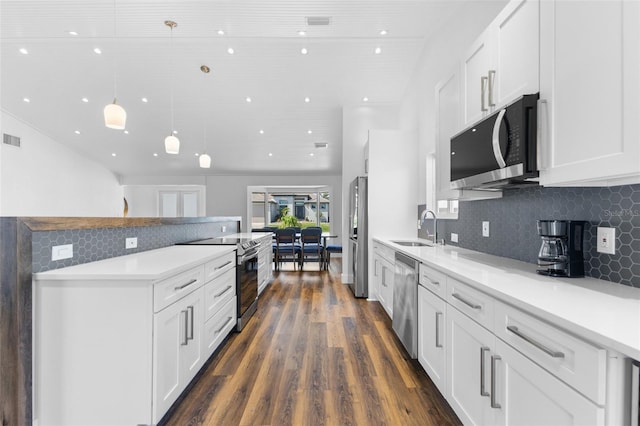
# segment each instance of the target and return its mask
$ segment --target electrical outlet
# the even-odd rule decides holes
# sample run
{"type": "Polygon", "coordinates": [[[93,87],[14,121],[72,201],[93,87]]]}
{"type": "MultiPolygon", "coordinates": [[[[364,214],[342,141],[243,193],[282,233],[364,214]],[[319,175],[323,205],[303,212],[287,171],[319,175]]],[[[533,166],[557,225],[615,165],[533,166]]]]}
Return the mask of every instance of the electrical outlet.
{"type": "Polygon", "coordinates": [[[52,247],[52,253],[51,260],[53,261],[67,259],[73,257],[73,244],[68,244],[66,245],[60,245],[52,247]]]}
{"type": "Polygon", "coordinates": [[[482,236],[485,237],[489,237],[490,235],[490,222],[488,221],[483,221],[482,224],[482,236]]]}
{"type": "Polygon", "coordinates": [[[597,252],[611,254],[615,254],[615,228],[599,227],[597,229],[597,252]]]}
{"type": "Polygon", "coordinates": [[[222,225],[221,228],[221,232],[224,232],[222,233],[226,232],[227,227],[224,225],[222,225]]]}
{"type": "Polygon", "coordinates": [[[129,237],[131,238],[126,238],[125,243],[125,247],[126,249],[130,249],[137,248],[137,237],[129,237]]]}
{"type": "Polygon", "coordinates": [[[450,236],[451,242],[453,242],[457,243],[458,241],[458,234],[456,233],[451,233],[451,238],[450,236]]]}

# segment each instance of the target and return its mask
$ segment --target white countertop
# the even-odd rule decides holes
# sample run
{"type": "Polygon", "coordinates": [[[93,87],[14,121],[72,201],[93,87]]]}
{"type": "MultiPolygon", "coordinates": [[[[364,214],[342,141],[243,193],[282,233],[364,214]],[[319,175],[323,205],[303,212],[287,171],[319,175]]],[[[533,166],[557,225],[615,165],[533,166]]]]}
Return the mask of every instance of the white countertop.
{"type": "Polygon", "coordinates": [[[184,271],[194,266],[208,261],[235,250],[235,246],[222,246],[172,246],[123,256],[37,273],[33,277],[35,281],[44,280],[149,280],[160,280],[184,271]]]}
{"type": "MultiPolygon", "coordinates": [[[[640,361],[640,289],[592,278],[554,278],[535,273],[536,265],[452,246],[414,247],[401,246],[385,239],[373,238],[378,242],[399,251],[501,300],[604,347],[610,348],[640,361]]],[[[416,239],[412,241],[427,241],[416,239]]]]}
{"type": "Polygon", "coordinates": [[[246,232],[244,233],[240,233],[228,235],[225,235],[225,237],[240,238],[248,238],[254,240],[259,240],[265,238],[269,238],[269,241],[272,237],[273,233],[269,232],[246,232]]]}

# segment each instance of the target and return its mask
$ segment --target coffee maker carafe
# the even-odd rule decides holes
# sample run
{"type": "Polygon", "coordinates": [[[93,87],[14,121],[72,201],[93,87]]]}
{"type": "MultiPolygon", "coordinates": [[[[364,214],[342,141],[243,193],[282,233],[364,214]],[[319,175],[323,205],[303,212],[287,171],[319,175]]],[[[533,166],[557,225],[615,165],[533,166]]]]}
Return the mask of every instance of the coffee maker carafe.
{"type": "Polygon", "coordinates": [[[586,221],[548,220],[537,220],[538,234],[543,238],[538,257],[538,273],[546,275],[565,277],[584,277],[583,236],[586,221]]]}

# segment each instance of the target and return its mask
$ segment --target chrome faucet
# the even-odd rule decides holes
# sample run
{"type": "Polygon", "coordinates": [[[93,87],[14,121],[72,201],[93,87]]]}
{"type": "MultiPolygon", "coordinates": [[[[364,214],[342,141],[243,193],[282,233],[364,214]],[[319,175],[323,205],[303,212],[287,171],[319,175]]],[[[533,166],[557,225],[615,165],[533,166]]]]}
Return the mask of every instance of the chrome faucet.
{"type": "MultiPolygon", "coordinates": [[[[433,211],[426,209],[422,211],[421,216],[420,223],[422,227],[423,222],[427,219],[429,214],[433,215],[434,228],[434,232],[432,237],[432,241],[434,245],[437,244],[437,219],[436,215],[433,211]]],[[[427,229],[427,238],[429,237],[429,233],[427,229]]]]}

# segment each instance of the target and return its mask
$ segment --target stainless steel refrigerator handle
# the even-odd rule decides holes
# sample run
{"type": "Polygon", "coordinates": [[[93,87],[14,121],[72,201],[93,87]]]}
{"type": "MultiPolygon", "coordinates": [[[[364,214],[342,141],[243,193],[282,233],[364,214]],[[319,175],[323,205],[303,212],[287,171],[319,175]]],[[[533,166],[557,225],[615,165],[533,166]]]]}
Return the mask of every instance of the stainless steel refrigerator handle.
{"type": "Polygon", "coordinates": [[[453,297],[468,306],[476,310],[481,310],[482,306],[469,301],[464,298],[459,294],[457,293],[453,293],[452,296],[453,297]]]}
{"type": "Polygon", "coordinates": [[[496,105],[495,104],[493,98],[494,82],[496,71],[494,70],[489,70],[488,75],[488,106],[492,107],[496,105]]]}
{"type": "Polygon", "coordinates": [[[188,315],[186,316],[190,317],[190,334],[187,335],[187,341],[189,340],[193,340],[194,338],[194,307],[192,306],[188,306],[187,309],[188,315]]]}
{"type": "Polygon", "coordinates": [[[564,358],[565,356],[564,352],[554,350],[549,348],[548,347],[523,333],[515,326],[508,326],[505,328],[520,338],[527,342],[554,358],[564,358]]]}
{"type": "Polygon", "coordinates": [[[480,395],[483,396],[490,396],[490,394],[485,391],[485,352],[487,352],[491,349],[488,347],[481,347],[480,350],[480,395]]]}
{"type": "Polygon", "coordinates": [[[174,290],[181,290],[185,288],[198,281],[197,277],[184,284],[183,285],[174,287],[174,290]]]}
{"type": "Polygon", "coordinates": [[[493,150],[494,156],[500,168],[506,167],[506,163],[500,151],[500,142],[499,138],[500,134],[500,125],[506,112],[506,109],[502,109],[499,113],[494,124],[493,130],[492,143],[493,150]]]}
{"type": "Polygon", "coordinates": [[[486,91],[485,87],[487,84],[488,79],[486,76],[482,76],[481,79],[481,111],[486,112],[484,111],[488,111],[487,107],[485,105],[485,91],[486,91]]]}
{"type": "Polygon", "coordinates": [[[214,270],[218,270],[223,268],[228,265],[232,263],[232,261],[230,260],[226,262],[222,265],[214,268],[214,270]]]}
{"type": "Polygon", "coordinates": [[[188,311],[186,310],[182,310],[181,313],[181,317],[183,313],[184,315],[184,339],[181,343],[182,346],[187,345],[188,345],[188,337],[187,339],[188,333],[188,311]]]}
{"type": "Polygon", "coordinates": [[[491,357],[491,407],[497,409],[502,409],[501,405],[497,403],[496,398],[496,361],[501,360],[501,357],[497,355],[491,357]]]}
{"type": "Polygon", "coordinates": [[[232,288],[232,286],[227,286],[223,291],[213,296],[215,297],[213,298],[217,298],[221,296],[227,292],[228,290],[232,288]]]}
{"type": "Polygon", "coordinates": [[[439,334],[440,326],[440,322],[439,318],[443,316],[443,312],[436,312],[435,315],[435,347],[438,348],[442,348],[443,346],[441,342],[440,341],[440,332],[439,334]]]}
{"type": "Polygon", "coordinates": [[[224,324],[217,330],[216,329],[215,334],[219,334],[227,325],[233,318],[234,317],[228,317],[224,324]]]}

